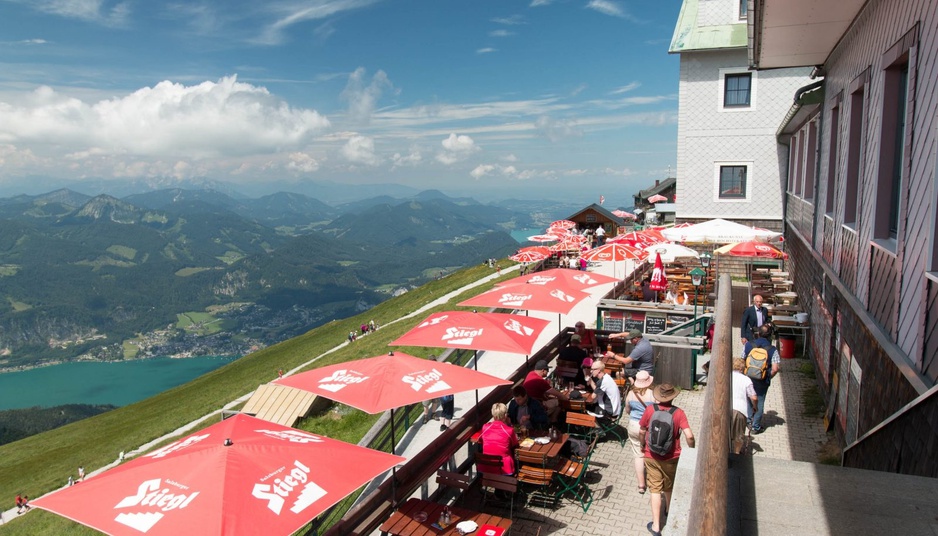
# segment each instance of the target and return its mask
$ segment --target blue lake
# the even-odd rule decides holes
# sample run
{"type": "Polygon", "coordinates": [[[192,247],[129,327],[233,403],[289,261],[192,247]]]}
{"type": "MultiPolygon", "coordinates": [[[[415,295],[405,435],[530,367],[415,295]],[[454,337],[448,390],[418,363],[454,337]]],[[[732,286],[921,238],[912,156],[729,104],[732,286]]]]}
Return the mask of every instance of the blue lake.
{"type": "Polygon", "coordinates": [[[48,407],[69,404],[108,404],[124,406],[149,397],[182,384],[233,361],[236,357],[205,356],[182,359],[158,358],[110,363],[90,362],[68,363],[18,372],[0,374],[0,410],[39,406],[48,407]]]}
{"type": "MultiPolygon", "coordinates": [[[[510,232],[511,237],[515,239],[518,242],[522,244],[527,242],[527,237],[545,233],[544,232],[544,229],[522,229],[516,230],[510,232]]],[[[532,243],[528,245],[534,245],[532,243]]]]}

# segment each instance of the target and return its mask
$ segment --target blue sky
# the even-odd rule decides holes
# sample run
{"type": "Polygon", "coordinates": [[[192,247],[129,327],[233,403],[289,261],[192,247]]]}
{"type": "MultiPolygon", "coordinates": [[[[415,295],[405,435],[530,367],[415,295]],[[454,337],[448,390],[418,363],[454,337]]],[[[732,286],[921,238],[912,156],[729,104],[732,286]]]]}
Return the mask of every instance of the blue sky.
{"type": "Polygon", "coordinates": [[[351,184],[389,183],[490,197],[511,196],[590,199],[603,195],[613,205],[629,205],[632,193],[673,172],[676,156],[678,57],[666,54],[681,3],[677,0],[656,2],[615,0],[233,0],[164,2],[155,0],[0,0],[0,184],[10,185],[30,176],[124,180],[147,178],[183,180],[207,178],[235,183],[331,181],[351,184]]]}

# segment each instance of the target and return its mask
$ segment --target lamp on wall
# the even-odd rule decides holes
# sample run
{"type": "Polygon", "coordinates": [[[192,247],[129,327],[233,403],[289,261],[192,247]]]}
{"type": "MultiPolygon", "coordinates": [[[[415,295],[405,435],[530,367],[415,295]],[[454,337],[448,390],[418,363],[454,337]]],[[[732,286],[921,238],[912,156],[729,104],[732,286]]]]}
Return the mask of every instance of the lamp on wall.
{"type": "Polygon", "coordinates": [[[827,76],[822,65],[817,65],[812,68],[812,70],[809,75],[809,78],[813,80],[817,78],[827,76]]]}

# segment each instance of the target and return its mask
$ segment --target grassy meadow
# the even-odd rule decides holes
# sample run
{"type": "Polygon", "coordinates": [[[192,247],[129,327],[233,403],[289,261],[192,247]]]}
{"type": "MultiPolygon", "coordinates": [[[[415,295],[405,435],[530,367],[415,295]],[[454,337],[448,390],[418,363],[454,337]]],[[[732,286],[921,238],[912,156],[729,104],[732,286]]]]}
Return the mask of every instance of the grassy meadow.
{"type": "MultiPolygon", "coordinates": [[[[119,452],[132,450],[209,413],[254,390],[260,384],[275,379],[278,369],[290,370],[330,350],[347,339],[348,332],[373,319],[381,326],[379,330],[317,360],[310,368],[383,354],[389,350],[388,343],[406,332],[433,311],[452,309],[457,302],[491,288],[491,284],[481,285],[453,299],[447,304],[395,324],[389,323],[452,291],[492,274],[492,268],[475,266],[454,273],[383,303],[357,316],[328,323],[300,336],[251,354],[183,385],[136,403],[0,447],[3,469],[0,473],[0,485],[7,508],[11,507],[15,493],[24,493],[34,498],[64,485],[70,475],[76,475],[78,466],[83,465],[89,472],[115,461],[119,452]]],[[[342,407],[307,419],[298,427],[339,439],[356,443],[379,417],[342,407]]],[[[63,534],[99,534],[51,513],[35,510],[29,514],[0,525],[0,531],[10,535],[63,534]]],[[[426,356],[442,350],[402,347],[397,349],[417,356],[426,356]]],[[[507,280],[517,274],[513,272],[500,277],[507,280]]],[[[511,265],[510,261],[501,260],[503,266],[511,265]]],[[[213,417],[201,428],[216,421],[213,417]]]]}

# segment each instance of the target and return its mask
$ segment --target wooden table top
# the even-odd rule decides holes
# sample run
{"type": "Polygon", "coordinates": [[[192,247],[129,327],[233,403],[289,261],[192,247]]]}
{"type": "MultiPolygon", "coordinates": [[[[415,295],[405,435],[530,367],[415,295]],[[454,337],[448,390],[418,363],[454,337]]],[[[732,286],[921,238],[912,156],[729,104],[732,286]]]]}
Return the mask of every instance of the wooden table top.
{"type": "Polygon", "coordinates": [[[519,447],[518,450],[523,450],[532,454],[541,455],[546,459],[555,458],[559,455],[562,448],[569,438],[569,434],[563,433],[559,441],[554,441],[542,444],[536,442],[532,445],[528,447],[519,447]]]}
{"type": "MultiPolygon", "coordinates": [[[[485,525],[502,528],[506,532],[511,527],[512,521],[501,517],[457,507],[450,507],[452,520],[451,524],[444,529],[439,529],[431,526],[438,521],[444,505],[415,498],[411,498],[398,508],[380,528],[382,534],[402,536],[454,535],[459,534],[455,526],[460,522],[470,520],[474,521],[480,528],[485,525]],[[417,520],[419,513],[425,514],[427,518],[423,521],[417,520]]],[[[486,532],[478,530],[472,534],[484,536],[486,532]]]]}

